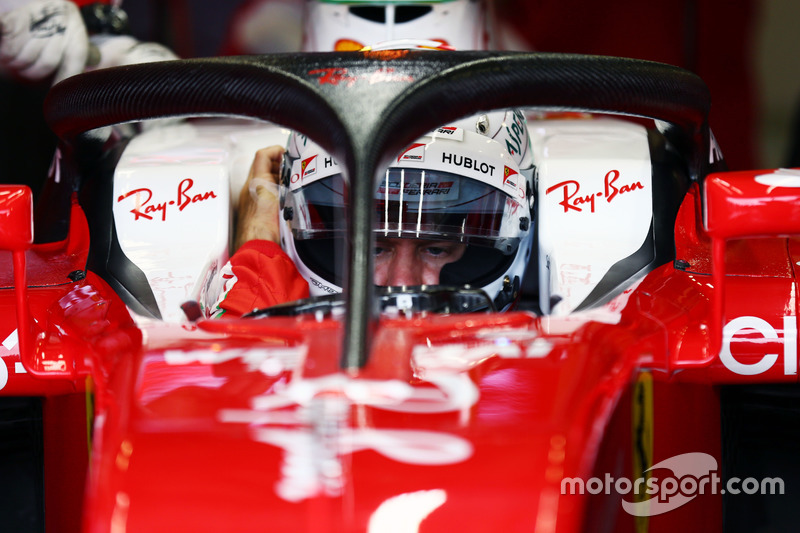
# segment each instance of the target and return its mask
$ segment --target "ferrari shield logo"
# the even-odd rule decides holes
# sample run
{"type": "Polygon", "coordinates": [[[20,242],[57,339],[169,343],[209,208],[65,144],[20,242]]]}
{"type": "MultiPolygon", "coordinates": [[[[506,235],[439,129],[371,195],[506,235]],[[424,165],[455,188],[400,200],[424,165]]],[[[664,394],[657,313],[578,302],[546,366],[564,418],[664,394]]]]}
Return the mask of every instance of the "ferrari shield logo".
{"type": "Polygon", "coordinates": [[[399,162],[404,161],[408,161],[423,162],[425,153],[425,143],[414,143],[407,148],[398,156],[397,161],[399,162]]]}
{"type": "Polygon", "coordinates": [[[514,170],[507,166],[504,166],[503,182],[504,186],[507,186],[515,190],[517,189],[518,172],[514,170]]]}
{"type": "Polygon", "coordinates": [[[317,155],[315,155],[302,161],[301,166],[301,179],[312,176],[317,173],[317,155]]]}

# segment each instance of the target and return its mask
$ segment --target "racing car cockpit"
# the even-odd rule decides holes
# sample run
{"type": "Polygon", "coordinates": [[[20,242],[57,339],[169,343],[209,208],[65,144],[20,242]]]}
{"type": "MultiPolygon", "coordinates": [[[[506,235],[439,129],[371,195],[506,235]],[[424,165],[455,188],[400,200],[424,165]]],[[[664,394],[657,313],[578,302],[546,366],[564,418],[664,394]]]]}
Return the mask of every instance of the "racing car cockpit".
{"type": "MultiPolygon", "coordinates": [[[[617,296],[641,274],[674,258],[673,226],[679,203],[689,184],[691,172],[678,138],[634,120],[593,116],[587,119],[540,113],[548,105],[528,111],[529,142],[522,113],[487,111],[476,118],[442,120],[449,125],[419,136],[389,140],[395,131],[412,130],[408,125],[386,124],[385,143],[394,151],[359,156],[381,159],[383,169],[370,186],[370,219],[383,237],[439,237],[467,245],[460,260],[444,265],[436,282],[378,283],[392,289],[377,289],[384,307],[410,310],[422,305],[445,311],[486,309],[503,310],[519,300],[518,308],[545,314],[566,314],[598,306],[617,296]],[[426,285],[424,293],[395,288],[413,284],[426,285]]],[[[103,276],[137,314],[173,321],[185,320],[182,303],[195,300],[206,317],[222,290],[219,273],[232,254],[234,202],[256,149],[273,144],[285,145],[290,130],[255,120],[203,118],[150,129],[106,152],[107,165],[98,165],[82,177],[81,196],[93,234],[89,268],[103,276]]],[[[311,293],[323,307],[348,298],[324,295],[339,292],[353,266],[352,246],[337,246],[359,208],[344,202],[347,191],[343,161],[315,120],[313,108],[285,125],[309,135],[292,136],[281,208],[283,245],[309,283],[311,293]]],[[[379,51],[363,62],[371,77],[327,66],[328,54],[307,54],[298,68],[321,88],[340,93],[343,107],[353,107],[357,87],[383,84],[388,98],[395,98],[397,89],[414,78],[383,70],[386,60],[413,52],[379,51]]],[[[256,102],[231,103],[225,98],[210,103],[229,114],[245,117],[256,102]]],[[[238,59],[235,69],[241,72],[270,67],[269,61],[238,59]]],[[[147,110],[147,100],[138,103],[142,116],[161,117],[170,108],[147,110]]],[[[294,86],[281,92],[281,99],[299,101],[303,86],[294,86]]],[[[422,53],[409,72],[429,61],[422,53]]],[[[228,69],[218,61],[205,68],[228,69]]],[[[161,72],[165,65],[139,67],[161,72]]],[[[317,309],[304,304],[290,311],[317,309]]],[[[330,109],[321,104],[316,111],[330,114],[330,109]]],[[[369,278],[373,275],[374,256],[369,261],[369,278]]],[[[352,114],[368,111],[359,103],[352,114]]],[[[533,98],[514,97],[527,104],[533,98]]],[[[563,109],[550,103],[549,110],[563,109]]]]}
{"type": "MultiPolygon", "coordinates": [[[[216,306],[231,284],[231,263],[237,269],[234,231],[237,203],[255,151],[266,145],[287,145],[281,179],[280,224],[281,244],[309,286],[312,301],[255,309],[248,316],[266,316],[327,311],[344,306],[342,291],[347,264],[344,254],[348,211],[343,171],[334,158],[306,136],[263,122],[228,119],[196,119],[150,128],[123,143],[113,164],[90,167],[82,193],[93,233],[107,237],[93,239],[92,269],[102,272],[135,313],[172,322],[184,320],[189,309],[195,318],[216,314],[216,306]]],[[[505,310],[517,303],[533,245],[533,169],[523,114],[518,111],[508,110],[468,117],[436,129],[411,143],[393,160],[375,186],[376,283],[380,309],[407,313],[505,310]],[[426,243],[408,264],[387,259],[394,251],[390,243],[426,243]],[[439,264],[431,275],[420,275],[426,265],[439,264]],[[458,254],[457,261],[443,260],[450,248],[458,254]],[[380,269],[391,273],[378,280],[380,269]]]]}
{"type": "MultiPolygon", "coordinates": [[[[678,422],[666,450],[697,444],[697,428],[720,416],[720,392],[706,385],[742,381],[725,360],[752,371],[783,342],[785,364],[762,370],[769,380],[794,381],[795,277],[785,241],[767,243],[788,273],[743,281],[736,290],[767,288],[777,294],[756,319],[743,297],[727,308],[747,324],[762,323],[772,334],[738,335],[733,355],[729,333],[722,352],[708,338],[732,329],[708,315],[721,293],[718,270],[705,277],[670,266],[677,240],[711,236],[715,266],[725,262],[724,238],[741,235],[748,220],[726,220],[739,196],[716,194],[718,231],[683,235],[702,228],[699,183],[718,160],[707,121],[708,93],[691,73],[639,61],[536,54],[411,53],[307,55],[186,61],[96,73],[55,88],[48,106],[50,123],[69,149],[83,132],[110,124],[176,115],[230,115],[278,123],[294,131],[286,160],[279,221],[285,245],[319,294],[248,319],[184,321],[179,304],[214,292],[211,280],[231,253],[233,200],[256,148],[282,141],[265,139],[264,123],[199,119],[151,130],[104,154],[109,166],[75,178],[65,151],[60,176],[75,213],[86,211],[92,239],[85,279],[58,289],[36,287],[35,306],[26,304],[23,278],[18,316],[34,310],[46,335],[33,338],[33,327],[20,327],[20,357],[28,374],[69,378],[97,377],[99,411],[87,516],[97,524],[113,521],[123,499],[131,530],[150,530],[163,519],[149,502],[166,502],[177,525],[206,507],[225,525],[234,509],[258,527],[282,515],[289,529],[308,522],[308,509],[322,509],[320,523],[355,529],[379,513],[393,520],[410,494],[432,500],[431,530],[497,529],[496,515],[512,525],[548,522],[567,532],[589,527],[621,498],[552,500],[561,479],[583,479],[608,467],[635,479],[662,457],[652,455],[652,423],[636,426],[641,438],[632,444],[629,420],[652,419],[653,384],[672,411],[703,408],[691,426],[678,422]],[[423,270],[382,263],[421,238],[440,267],[432,281],[423,270]],[[517,114],[494,121],[492,110],[528,106],[529,165],[516,160],[510,148],[523,153],[517,114]],[[465,512],[486,496],[485,484],[501,487],[500,512],[482,522],[465,512]],[[198,506],[193,485],[226,488],[234,477],[257,491],[209,491],[208,505],[198,506]],[[509,306],[518,289],[521,309],[538,312],[439,315],[509,306]],[[443,129],[478,109],[490,118],[443,129]],[[156,498],[146,481],[168,469],[156,498]],[[509,135],[501,142],[480,132],[481,124],[509,135]],[[358,501],[358,523],[338,515],[351,512],[350,501],[358,501]],[[226,458],[198,471],[197,457],[226,458]],[[649,451],[638,465],[632,460],[640,444],[649,451]],[[657,121],[608,118],[615,112],[657,121]],[[164,323],[147,318],[142,309],[155,309],[164,323]],[[174,494],[190,496],[173,506],[174,494]]],[[[721,426],[702,438],[701,451],[719,458],[721,426]]],[[[19,238],[2,244],[24,262],[30,243],[19,238]]],[[[9,199],[3,202],[22,229],[31,215],[9,199]]],[[[751,173],[732,183],[773,187],[751,173]]],[[[84,248],[68,247],[71,268],[85,257],[84,248]]],[[[706,180],[723,188],[729,183],[714,175],[706,180]]],[[[69,232],[81,236],[79,215],[69,232]]],[[[742,197],[759,201],[765,194],[749,192],[742,197]]],[[[707,245],[697,261],[709,261],[707,245]]],[[[692,517],[711,514],[702,506],[692,517]]]]}
{"type": "MultiPolygon", "coordinates": [[[[375,238],[406,238],[456,242],[466,245],[460,260],[445,264],[434,281],[412,277],[398,282],[378,281],[382,309],[449,311],[503,310],[513,306],[547,314],[564,314],[602,304],[630,285],[637,275],[672,258],[672,222],[689,180],[678,156],[663,137],[636,123],[609,117],[584,119],[545,117],[531,119],[532,146],[519,155],[514,147],[528,145],[524,132],[519,143],[512,131],[527,131],[520,112],[495,112],[465,119],[434,131],[410,144],[389,166],[375,187],[375,238]],[[408,288],[425,284],[423,291],[408,288]],[[489,136],[479,130],[494,128],[489,136]]],[[[224,290],[220,272],[234,250],[230,247],[235,201],[254,151],[262,144],[286,144],[287,130],[259,123],[214,120],[190,122],[148,132],[134,139],[123,153],[110,180],[113,223],[93,221],[113,228],[107,254],[110,278],[119,281],[143,310],[166,320],[184,320],[181,305],[188,300],[199,302],[202,310],[208,314],[224,290]]],[[[306,312],[340,306],[346,260],[343,243],[347,209],[341,168],[331,156],[303,134],[291,134],[282,181],[280,234],[283,246],[307,282],[314,302],[255,310],[255,316],[306,312]]]]}

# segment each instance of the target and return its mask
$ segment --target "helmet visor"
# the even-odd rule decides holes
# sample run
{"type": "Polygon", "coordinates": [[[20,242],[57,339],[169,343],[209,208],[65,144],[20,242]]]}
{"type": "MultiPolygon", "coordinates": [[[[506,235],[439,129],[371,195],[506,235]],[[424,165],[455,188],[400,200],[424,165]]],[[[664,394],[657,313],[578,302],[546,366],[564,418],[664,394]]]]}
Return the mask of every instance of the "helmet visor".
{"type": "MultiPolygon", "coordinates": [[[[462,259],[445,267],[441,275],[441,282],[450,285],[472,284],[478,286],[505,269],[512,260],[529,225],[530,213],[526,203],[491,185],[459,175],[441,171],[390,167],[376,186],[374,196],[374,234],[377,239],[419,239],[433,241],[452,241],[468,245],[462,259]]],[[[295,248],[301,260],[313,271],[338,285],[342,285],[341,266],[347,211],[345,204],[346,184],[341,174],[336,174],[290,190],[286,205],[292,205],[291,227],[295,248]]]]}
{"type": "MultiPolygon", "coordinates": [[[[434,170],[399,168],[389,168],[376,187],[374,198],[375,210],[375,232],[377,237],[446,240],[492,247],[506,255],[514,253],[518,247],[521,233],[529,224],[529,212],[524,202],[491,185],[455,174],[434,170]]],[[[343,236],[346,211],[344,204],[345,184],[340,173],[291,191],[294,214],[291,223],[294,240],[299,241],[343,236]]]]}

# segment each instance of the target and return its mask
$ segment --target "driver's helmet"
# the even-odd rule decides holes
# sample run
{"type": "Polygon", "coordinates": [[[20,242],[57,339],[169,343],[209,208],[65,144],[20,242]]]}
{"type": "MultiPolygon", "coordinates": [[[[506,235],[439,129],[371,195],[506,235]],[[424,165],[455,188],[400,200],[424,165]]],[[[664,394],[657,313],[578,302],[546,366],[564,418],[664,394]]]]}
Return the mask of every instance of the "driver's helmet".
{"type": "MultiPolygon", "coordinates": [[[[444,266],[439,277],[439,285],[484,290],[499,310],[508,309],[517,297],[524,270],[530,256],[533,233],[533,167],[524,115],[516,109],[473,116],[437,129],[412,143],[396,157],[375,186],[375,237],[388,239],[401,238],[459,242],[467,245],[461,258],[444,266]]],[[[341,293],[346,215],[345,184],[338,163],[305,135],[293,133],[290,138],[283,164],[281,183],[281,236],[283,247],[308,282],[311,295],[341,293]]]]}
{"type": "Polygon", "coordinates": [[[398,1],[386,0],[380,1],[360,0],[306,0],[305,6],[302,50],[307,52],[330,51],[358,51],[368,44],[399,39],[422,39],[435,40],[447,47],[466,50],[484,50],[488,48],[487,12],[484,0],[408,0],[398,1]]]}

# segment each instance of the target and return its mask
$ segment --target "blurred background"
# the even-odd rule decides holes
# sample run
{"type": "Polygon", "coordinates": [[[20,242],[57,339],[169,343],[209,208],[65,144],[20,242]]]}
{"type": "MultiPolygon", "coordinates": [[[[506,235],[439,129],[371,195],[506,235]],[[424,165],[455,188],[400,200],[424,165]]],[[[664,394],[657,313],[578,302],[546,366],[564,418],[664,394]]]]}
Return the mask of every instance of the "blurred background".
{"type": "MultiPolygon", "coordinates": [[[[506,48],[630,57],[658,61],[683,67],[700,75],[708,84],[712,97],[711,126],[731,169],[800,166],[799,135],[794,133],[795,116],[800,98],[800,44],[796,29],[800,16],[800,2],[794,0],[616,0],[612,2],[587,2],[583,0],[491,0],[494,14],[494,38],[504,41],[506,48]]],[[[303,0],[124,0],[132,34],[142,40],[165,43],[182,57],[281,52],[300,49],[303,0]]],[[[47,169],[55,140],[48,136],[41,114],[41,104],[49,85],[4,84],[0,89],[0,166],[3,182],[32,182],[47,169]]]]}
{"type": "MultiPolygon", "coordinates": [[[[797,139],[797,133],[792,134],[797,111],[800,106],[800,52],[800,39],[798,39],[797,25],[800,20],[800,3],[795,0],[762,0],[759,4],[757,27],[752,59],[753,67],[758,84],[758,104],[760,111],[757,127],[758,133],[758,153],[761,166],[772,167],[785,163],[784,157],[793,152],[788,145],[790,135],[797,139]]],[[[798,162],[794,154],[791,164],[797,165],[798,162]]]]}
{"type": "MultiPolygon", "coordinates": [[[[795,111],[800,99],[800,43],[796,30],[800,17],[800,1],[791,0],[618,0],[612,3],[577,0],[493,0],[501,31],[515,33],[505,40],[519,46],[542,51],[614,55],[654,60],[682,66],[701,75],[712,89],[712,127],[732,168],[768,168],[796,164],[790,145],[795,111]]],[[[230,34],[238,27],[241,40],[256,44],[252,50],[237,50],[246,52],[287,51],[300,46],[302,0],[290,0],[213,2],[209,0],[126,0],[123,4],[130,17],[132,31],[141,39],[163,41],[183,57],[216,55],[236,49],[237,36],[230,34]]]]}

